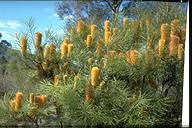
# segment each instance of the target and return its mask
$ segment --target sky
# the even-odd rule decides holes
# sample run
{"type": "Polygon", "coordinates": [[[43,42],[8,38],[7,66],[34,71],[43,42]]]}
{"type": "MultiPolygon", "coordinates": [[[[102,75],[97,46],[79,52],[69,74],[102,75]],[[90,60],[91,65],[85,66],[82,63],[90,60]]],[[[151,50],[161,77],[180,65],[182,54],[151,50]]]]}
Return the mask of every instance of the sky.
{"type": "Polygon", "coordinates": [[[2,33],[2,36],[1,40],[6,40],[11,43],[13,47],[17,47],[16,46],[10,34],[13,33],[19,32],[24,29],[24,23],[29,17],[33,17],[37,26],[37,30],[42,32],[46,30],[49,26],[50,27],[55,31],[56,31],[58,35],[62,35],[63,33],[61,26],[64,25],[64,20],[60,20],[58,16],[55,11],[55,3],[59,1],[0,1],[0,33],[2,33]]]}

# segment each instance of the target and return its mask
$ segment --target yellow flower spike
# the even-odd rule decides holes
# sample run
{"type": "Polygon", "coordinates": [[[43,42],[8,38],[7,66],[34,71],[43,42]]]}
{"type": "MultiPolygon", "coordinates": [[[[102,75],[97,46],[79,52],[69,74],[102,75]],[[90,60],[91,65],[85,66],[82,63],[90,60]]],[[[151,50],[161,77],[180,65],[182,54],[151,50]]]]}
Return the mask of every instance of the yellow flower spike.
{"type": "Polygon", "coordinates": [[[12,110],[15,111],[17,110],[14,108],[16,108],[16,104],[15,100],[11,100],[9,103],[12,110]]]}
{"type": "Polygon", "coordinates": [[[87,102],[91,102],[93,97],[93,88],[92,87],[88,85],[85,89],[85,101],[87,102]]]}
{"type": "Polygon", "coordinates": [[[49,57],[50,47],[49,45],[45,45],[44,50],[44,54],[43,52],[44,58],[48,58],[49,57]]]}
{"type": "Polygon", "coordinates": [[[86,41],[87,47],[91,47],[92,41],[92,36],[91,35],[87,35],[87,40],[86,41]]]}
{"type": "Polygon", "coordinates": [[[183,56],[183,44],[179,44],[178,47],[178,59],[181,60],[182,60],[183,56]]]}
{"type": "Polygon", "coordinates": [[[68,44],[68,56],[70,56],[73,49],[73,44],[68,44]]]}
{"type": "Polygon", "coordinates": [[[33,93],[30,93],[29,98],[29,103],[32,104],[34,103],[34,98],[35,98],[33,93]]]}
{"type": "Polygon", "coordinates": [[[65,37],[63,43],[64,44],[69,44],[69,39],[65,37]]]}
{"type": "Polygon", "coordinates": [[[42,62],[41,64],[43,68],[44,71],[48,71],[48,64],[46,62],[42,62]]]}
{"type": "Polygon", "coordinates": [[[91,65],[93,64],[93,58],[89,58],[88,60],[88,64],[91,65]]]}
{"type": "Polygon", "coordinates": [[[136,50],[131,50],[130,55],[132,65],[133,64],[135,64],[136,63],[138,59],[137,59],[139,52],[136,50]]]}
{"type": "Polygon", "coordinates": [[[60,51],[61,56],[60,54],[61,57],[61,60],[64,58],[68,51],[68,44],[67,43],[63,43],[61,46],[60,51]]]}
{"type": "Polygon", "coordinates": [[[105,32],[111,31],[110,30],[110,21],[108,20],[107,19],[104,23],[104,28],[105,32]]]}
{"type": "Polygon", "coordinates": [[[168,39],[167,38],[168,26],[168,24],[162,24],[160,28],[161,35],[161,39],[164,40],[168,39]]]}
{"type": "Polygon", "coordinates": [[[54,78],[54,85],[58,86],[57,85],[59,84],[60,80],[60,76],[59,75],[55,75],[54,78]]]}
{"type": "Polygon", "coordinates": [[[124,17],[123,20],[123,29],[126,29],[128,26],[128,18],[124,17]]]}
{"type": "Polygon", "coordinates": [[[116,53],[116,51],[112,50],[110,51],[108,51],[108,57],[110,58],[114,58],[114,57],[116,53]]]}
{"type": "Polygon", "coordinates": [[[81,20],[80,19],[77,23],[77,32],[79,33],[83,30],[84,24],[85,23],[81,20]]]}
{"type": "Polygon", "coordinates": [[[17,92],[16,95],[15,103],[16,101],[15,106],[16,111],[17,110],[21,108],[22,104],[22,99],[23,93],[22,92],[17,92]]]}
{"type": "Polygon", "coordinates": [[[91,70],[91,85],[95,87],[96,86],[98,85],[98,78],[100,74],[100,71],[98,67],[93,67],[91,70]]]}
{"type": "Polygon", "coordinates": [[[91,24],[91,35],[94,39],[95,36],[95,34],[97,27],[97,25],[93,24],[92,26],[91,24]]]}
{"type": "Polygon", "coordinates": [[[105,32],[105,45],[108,46],[110,41],[111,32],[105,32]]]}
{"type": "Polygon", "coordinates": [[[165,40],[161,39],[159,41],[158,54],[160,58],[162,56],[165,45],[165,40]]]}
{"type": "Polygon", "coordinates": [[[118,30],[117,28],[113,28],[113,36],[117,34],[118,30]]]}
{"type": "Polygon", "coordinates": [[[180,38],[177,36],[171,35],[171,37],[169,47],[169,56],[172,56],[176,54],[177,52],[177,50],[180,38]]]}
{"type": "Polygon", "coordinates": [[[56,45],[55,44],[51,44],[50,46],[49,59],[53,59],[52,58],[55,53],[56,49],[56,45]]]}
{"type": "Polygon", "coordinates": [[[27,40],[26,36],[22,36],[21,40],[20,41],[21,49],[21,53],[24,57],[26,55],[27,47],[27,40]]]}
{"type": "Polygon", "coordinates": [[[41,45],[42,37],[42,33],[41,32],[37,32],[35,38],[35,46],[36,50],[39,49],[40,45],[41,45]]]}
{"type": "Polygon", "coordinates": [[[171,35],[179,36],[178,35],[178,30],[177,30],[179,26],[179,20],[175,19],[171,21],[171,35]]]}

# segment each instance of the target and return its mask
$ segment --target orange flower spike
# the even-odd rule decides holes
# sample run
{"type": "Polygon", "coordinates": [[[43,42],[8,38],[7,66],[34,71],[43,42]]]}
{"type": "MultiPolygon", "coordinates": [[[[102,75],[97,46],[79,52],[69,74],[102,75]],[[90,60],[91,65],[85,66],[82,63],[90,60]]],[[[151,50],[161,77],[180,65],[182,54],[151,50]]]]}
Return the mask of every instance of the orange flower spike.
{"type": "Polygon", "coordinates": [[[105,32],[111,31],[110,30],[110,22],[111,21],[107,20],[104,22],[104,26],[105,32]]]}
{"type": "Polygon", "coordinates": [[[139,53],[137,50],[131,50],[130,56],[131,60],[131,63],[134,64],[137,62],[137,57],[139,53]]]}
{"type": "Polygon", "coordinates": [[[22,99],[23,93],[22,92],[18,92],[17,91],[16,96],[15,103],[16,101],[15,106],[16,110],[20,109],[22,104],[22,99]]]}
{"type": "Polygon", "coordinates": [[[161,39],[159,40],[159,44],[158,51],[159,57],[161,57],[165,46],[165,40],[161,39]]]}
{"type": "Polygon", "coordinates": [[[15,107],[16,109],[16,104],[15,100],[11,100],[9,103],[12,110],[15,111],[16,110],[15,107]]]}
{"type": "Polygon", "coordinates": [[[183,56],[183,44],[179,44],[178,47],[178,59],[181,60],[182,60],[183,56]]]}
{"type": "Polygon", "coordinates": [[[42,102],[40,96],[36,96],[35,99],[35,104],[39,107],[43,106],[42,105],[42,102]]]}
{"type": "Polygon", "coordinates": [[[87,102],[91,102],[93,97],[93,90],[91,86],[87,86],[85,90],[85,101],[87,102]]]}
{"type": "Polygon", "coordinates": [[[177,30],[179,26],[179,20],[175,19],[171,21],[171,35],[175,35],[178,36],[178,30],[177,30]]]}
{"type": "Polygon", "coordinates": [[[20,41],[21,51],[21,53],[24,57],[26,55],[27,47],[27,40],[26,36],[22,36],[21,40],[20,41]]]}
{"type": "Polygon", "coordinates": [[[126,58],[128,63],[131,64],[131,56],[130,58],[131,51],[130,50],[126,52],[126,58]]]}
{"type": "Polygon", "coordinates": [[[61,60],[64,58],[68,51],[68,44],[67,43],[63,43],[61,46],[60,51],[61,56],[60,54],[61,57],[61,60]]]}
{"type": "Polygon", "coordinates": [[[91,24],[91,36],[94,37],[95,37],[95,33],[97,28],[97,25],[93,24],[92,26],[91,24]]]}
{"type": "Polygon", "coordinates": [[[171,37],[169,47],[169,55],[172,56],[176,54],[179,42],[180,38],[177,36],[171,35],[171,37]]]}
{"type": "Polygon", "coordinates": [[[98,67],[93,67],[91,70],[91,85],[95,87],[96,86],[98,85],[98,78],[100,74],[100,71],[98,67]]]}
{"type": "Polygon", "coordinates": [[[41,45],[42,37],[42,33],[41,32],[37,32],[35,38],[35,48],[38,49],[39,49],[40,45],[41,45]]]}
{"type": "Polygon", "coordinates": [[[105,45],[108,46],[110,41],[111,32],[106,32],[105,35],[105,45]]]}
{"type": "Polygon", "coordinates": [[[167,38],[168,28],[168,24],[162,24],[160,28],[161,35],[161,39],[164,40],[168,39],[167,38]]]}
{"type": "Polygon", "coordinates": [[[83,30],[84,24],[85,23],[81,20],[80,19],[77,23],[77,32],[79,33],[83,30]]]}
{"type": "Polygon", "coordinates": [[[41,105],[42,106],[46,103],[47,99],[47,96],[46,95],[42,95],[41,97],[40,95],[41,105]]]}
{"type": "Polygon", "coordinates": [[[87,35],[87,40],[86,41],[87,47],[91,47],[92,43],[92,36],[91,35],[87,35]]]}

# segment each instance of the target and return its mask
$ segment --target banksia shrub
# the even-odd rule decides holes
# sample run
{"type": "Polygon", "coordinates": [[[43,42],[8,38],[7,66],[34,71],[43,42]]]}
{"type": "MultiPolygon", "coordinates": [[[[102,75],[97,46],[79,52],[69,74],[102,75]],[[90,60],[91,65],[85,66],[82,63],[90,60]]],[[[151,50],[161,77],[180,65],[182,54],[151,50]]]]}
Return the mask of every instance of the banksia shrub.
{"type": "Polygon", "coordinates": [[[26,36],[22,36],[20,42],[21,49],[20,50],[22,55],[25,56],[26,55],[27,47],[27,40],[26,36]]]}
{"type": "Polygon", "coordinates": [[[77,23],[77,32],[79,33],[83,30],[84,26],[84,22],[81,20],[80,19],[77,23]]]}
{"type": "Polygon", "coordinates": [[[161,31],[160,35],[161,33],[161,39],[163,40],[167,40],[168,26],[168,24],[162,24],[160,28],[160,33],[161,31]]]}
{"type": "Polygon", "coordinates": [[[161,39],[159,40],[158,53],[159,57],[162,57],[163,52],[165,45],[165,40],[161,39]]]}
{"type": "Polygon", "coordinates": [[[39,49],[40,45],[41,45],[42,37],[42,33],[41,32],[37,32],[35,38],[35,46],[36,50],[39,49]]]}
{"type": "Polygon", "coordinates": [[[96,86],[99,84],[99,79],[100,71],[98,67],[93,67],[91,70],[91,85],[95,87],[96,86]]]}
{"type": "Polygon", "coordinates": [[[91,35],[94,39],[96,31],[97,27],[98,26],[94,24],[92,25],[91,26],[91,35]]]}
{"type": "Polygon", "coordinates": [[[15,107],[16,111],[21,108],[22,104],[22,100],[23,94],[22,92],[17,92],[16,94],[15,103],[15,107]]]}
{"type": "Polygon", "coordinates": [[[169,55],[172,56],[176,54],[177,52],[179,41],[180,40],[178,36],[173,35],[172,34],[170,38],[169,51],[169,55]]]}
{"type": "Polygon", "coordinates": [[[92,43],[92,39],[93,40],[91,35],[87,35],[87,38],[86,43],[87,47],[91,47],[92,43]]]}

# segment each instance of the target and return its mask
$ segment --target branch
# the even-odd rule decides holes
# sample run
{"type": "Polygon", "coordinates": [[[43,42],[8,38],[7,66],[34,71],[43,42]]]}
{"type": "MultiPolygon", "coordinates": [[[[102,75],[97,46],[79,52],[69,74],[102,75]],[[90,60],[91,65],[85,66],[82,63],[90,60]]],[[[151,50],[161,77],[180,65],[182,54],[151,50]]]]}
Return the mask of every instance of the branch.
{"type": "Polygon", "coordinates": [[[115,11],[115,10],[108,0],[104,0],[109,6],[114,13],[115,11]]]}

